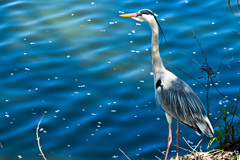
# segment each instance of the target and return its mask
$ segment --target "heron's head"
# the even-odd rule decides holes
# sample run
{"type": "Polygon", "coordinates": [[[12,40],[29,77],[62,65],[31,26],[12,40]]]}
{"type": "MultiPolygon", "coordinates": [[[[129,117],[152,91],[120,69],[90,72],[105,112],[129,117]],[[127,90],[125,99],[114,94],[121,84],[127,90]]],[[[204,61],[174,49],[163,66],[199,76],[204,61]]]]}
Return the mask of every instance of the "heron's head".
{"type": "Polygon", "coordinates": [[[156,18],[154,14],[151,10],[147,9],[143,9],[141,10],[136,13],[125,14],[119,15],[122,17],[129,17],[138,21],[142,22],[146,22],[150,24],[150,25],[155,22],[157,22],[158,23],[156,18]]]}
{"type": "Polygon", "coordinates": [[[142,22],[146,22],[150,25],[152,29],[155,29],[159,27],[161,31],[161,36],[164,37],[164,38],[167,44],[167,42],[161,27],[155,16],[155,15],[151,10],[147,9],[143,9],[141,10],[136,13],[125,14],[119,15],[122,17],[129,17],[138,21],[142,22]]]}

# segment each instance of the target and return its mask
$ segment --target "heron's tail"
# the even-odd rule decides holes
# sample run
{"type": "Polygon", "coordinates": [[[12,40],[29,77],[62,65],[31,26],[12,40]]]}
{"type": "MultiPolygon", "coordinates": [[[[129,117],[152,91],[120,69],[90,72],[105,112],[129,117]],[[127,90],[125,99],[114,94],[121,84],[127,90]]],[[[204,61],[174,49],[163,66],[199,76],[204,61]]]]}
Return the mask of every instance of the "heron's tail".
{"type": "MultiPolygon", "coordinates": [[[[204,117],[200,120],[201,119],[197,120],[196,124],[200,131],[209,137],[214,137],[214,131],[212,126],[207,116],[205,114],[204,117]]],[[[198,131],[195,132],[199,133],[198,131]]]]}

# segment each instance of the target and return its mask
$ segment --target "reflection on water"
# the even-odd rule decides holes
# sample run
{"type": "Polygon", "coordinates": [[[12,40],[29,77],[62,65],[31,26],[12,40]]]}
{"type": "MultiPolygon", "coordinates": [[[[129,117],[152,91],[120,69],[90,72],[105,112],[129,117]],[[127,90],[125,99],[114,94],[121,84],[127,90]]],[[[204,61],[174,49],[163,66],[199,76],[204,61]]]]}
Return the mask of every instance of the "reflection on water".
{"type": "MultiPolygon", "coordinates": [[[[1,54],[0,61],[2,65],[0,77],[1,106],[0,141],[1,145],[0,152],[1,159],[32,159],[39,155],[35,133],[37,125],[42,115],[45,114],[41,124],[39,133],[43,152],[48,159],[122,159],[126,157],[119,151],[120,147],[131,159],[153,159],[157,156],[164,157],[157,149],[165,152],[168,133],[168,125],[163,111],[156,109],[156,103],[154,97],[154,89],[151,65],[151,46],[150,41],[151,33],[149,25],[120,17],[118,15],[125,12],[134,12],[147,7],[157,13],[168,43],[160,45],[161,55],[164,61],[180,68],[195,78],[203,76],[199,67],[205,61],[197,42],[193,38],[192,30],[196,33],[208,58],[209,62],[214,69],[219,67],[223,56],[222,67],[214,82],[224,95],[236,100],[239,84],[239,47],[238,43],[239,35],[232,33],[233,30],[237,31],[239,25],[237,17],[229,11],[227,3],[203,1],[199,2],[189,1],[146,1],[142,2],[116,1],[110,1],[104,0],[100,2],[90,1],[36,1],[3,1],[0,8],[1,16],[1,39],[0,44],[1,54]]],[[[206,92],[204,87],[170,65],[165,64],[166,68],[172,71],[190,85],[206,105],[206,92]]],[[[218,105],[229,105],[228,101],[220,96],[215,90],[211,89],[210,96],[211,100],[210,119],[212,123],[220,115],[218,105]]],[[[193,147],[201,139],[193,130],[181,125],[181,136],[185,137],[193,147]]],[[[208,139],[205,139],[201,144],[201,148],[205,151],[208,139]]],[[[189,148],[181,138],[180,147],[189,148]]],[[[175,147],[172,146],[170,156],[174,156],[175,147]]],[[[174,120],[172,128],[176,130],[176,124],[174,120]]],[[[187,153],[181,149],[180,155],[187,153]]],[[[176,137],[173,133],[173,143],[176,137]]]]}

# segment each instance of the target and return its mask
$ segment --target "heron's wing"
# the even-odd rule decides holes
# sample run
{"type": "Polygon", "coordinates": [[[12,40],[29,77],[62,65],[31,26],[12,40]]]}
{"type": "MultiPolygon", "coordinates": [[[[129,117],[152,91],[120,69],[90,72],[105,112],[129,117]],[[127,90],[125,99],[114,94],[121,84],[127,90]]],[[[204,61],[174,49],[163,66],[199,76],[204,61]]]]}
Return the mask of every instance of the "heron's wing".
{"type": "Polygon", "coordinates": [[[211,137],[213,136],[213,130],[209,120],[206,115],[203,105],[201,101],[191,88],[183,81],[174,75],[167,78],[161,80],[161,85],[157,85],[159,84],[158,80],[156,80],[156,96],[159,103],[164,111],[177,120],[186,125],[194,129],[199,135],[202,132],[211,137]]]}

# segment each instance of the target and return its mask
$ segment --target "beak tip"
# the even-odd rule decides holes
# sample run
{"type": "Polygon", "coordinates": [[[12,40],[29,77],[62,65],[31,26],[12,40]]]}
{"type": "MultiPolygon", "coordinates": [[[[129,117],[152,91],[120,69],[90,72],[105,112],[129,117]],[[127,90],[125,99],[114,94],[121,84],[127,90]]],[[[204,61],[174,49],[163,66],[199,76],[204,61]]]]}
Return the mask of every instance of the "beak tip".
{"type": "Polygon", "coordinates": [[[120,14],[122,15],[118,15],[121,17],[130,17],[126,14],[120,14]]]}
{"type": "Polygon", "coordinates": [[[118,16],[122,17],[137,17],[137,13],[133,13],[129,14],[122,14],[118,16]]]}

